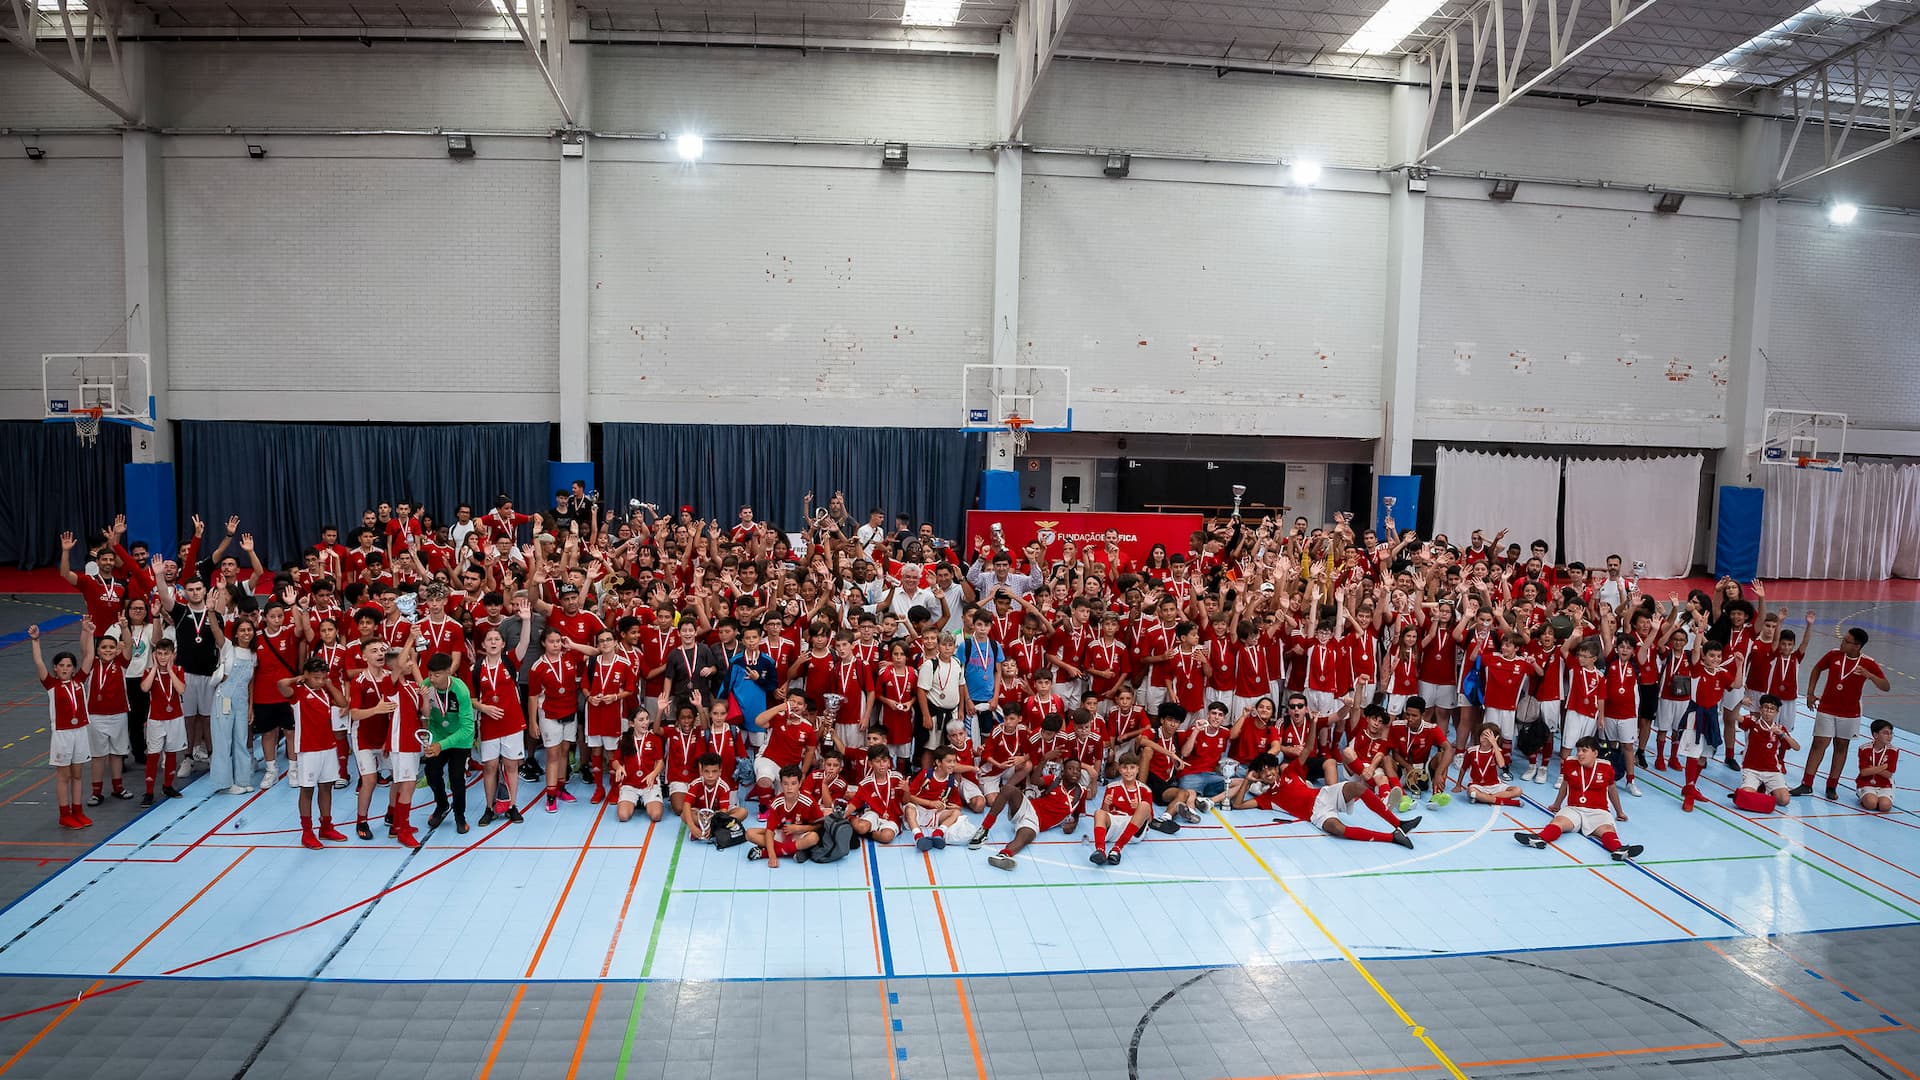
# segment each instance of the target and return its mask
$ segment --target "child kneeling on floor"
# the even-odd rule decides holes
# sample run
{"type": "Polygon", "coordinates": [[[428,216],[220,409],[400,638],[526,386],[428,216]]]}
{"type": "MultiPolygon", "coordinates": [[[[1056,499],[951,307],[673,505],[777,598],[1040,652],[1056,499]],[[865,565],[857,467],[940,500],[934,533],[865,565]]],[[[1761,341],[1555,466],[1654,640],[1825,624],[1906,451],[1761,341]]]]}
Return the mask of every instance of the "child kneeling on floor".
{"type": "Polygon", "coordinates": [[[1738,726],[1748,732],[1740,786],[1729,796],[1737,807],[1750,813],[1768,814],[1791,803],[1790,787],[1785,776],[1785,756],[1789,749],[1799,750],[1799,744],[1781,724],[1782,699],[1770,693],[1760,696],[1757,715],[1741,718],[1738,726]]]}
{"type": "Polygon", "coordinates": [[[1559,790],[1549,810],[1554,816],[1553,821],[1538,833],[1522,832],[1516,834],[1516,840],[1525,847],[1544,848],[1569,831],[1595,837],[1617,862],[1636,858],[1644,849],[1643,845],[1623,845],[1615,828],[1615,822],[1628,820],[1620,804],[1613,765],[1599,759],[1599,740],[1588,734],[1576,742],[1576,757],[1569,768],[1563,766],[1559,790]]]}

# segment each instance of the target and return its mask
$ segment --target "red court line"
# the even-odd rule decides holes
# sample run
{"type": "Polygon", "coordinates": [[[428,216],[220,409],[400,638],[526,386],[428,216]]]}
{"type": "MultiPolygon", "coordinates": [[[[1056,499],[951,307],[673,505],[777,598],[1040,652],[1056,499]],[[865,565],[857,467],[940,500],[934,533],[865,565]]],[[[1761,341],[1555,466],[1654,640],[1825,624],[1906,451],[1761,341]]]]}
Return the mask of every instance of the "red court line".
{"type": "MultiPolygon", "coordinates": [[[[547,924],[540,938],[523,978],[531,979],[544,952],[590,848],[593,838],[609,805],[603,801],[596,813],[588,834],[582,845],[547,924]]],[[[523,981],[517,987],[479,1075],[479,1080],[486,1080],[495,1064],[523,999],[527,984],[523,981]]]]}
{"type": "Polygon", "coordinates": [[[950,931],[937,885],[929,852],[922,852],[929,885],[935,887],[930,892],[935,906],[951,970],[956,974],[954,985],[970,1045],[973,1060],[979,1080],[987,1080],[988,1075],[963,979],[957,977],[959,969],[950,931]]]}
{"type": "MultiPolygon", "coordinates": [[[[1736,819],[1760,828],[1789,844],[1830,863],[1913,904],[1920,905],[1920,898],[1916,898],[1900,891],[1846,863],[1836,859],[1801,840],[1789,837],[1766,823],[1766,819],[1758,815],[1736,814],[1736,819]]],[[[1806,828],[1832,838],[1845,845],[1882,862],[1886,861],[1808,823],[1806,828]]],[[[1714,783],[1730,791],[1735,789],[1714,778],[1714,783]]]]}

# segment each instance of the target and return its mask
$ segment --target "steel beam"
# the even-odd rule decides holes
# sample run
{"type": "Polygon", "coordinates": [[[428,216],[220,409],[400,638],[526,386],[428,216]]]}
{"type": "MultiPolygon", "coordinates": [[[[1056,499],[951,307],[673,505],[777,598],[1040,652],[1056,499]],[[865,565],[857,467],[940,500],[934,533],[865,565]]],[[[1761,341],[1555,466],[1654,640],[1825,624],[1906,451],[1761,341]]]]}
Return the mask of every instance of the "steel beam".
{"type": "Polygon", "coordinates": [[[1906,65],[1906,53],[1894,40],[1920,27],[1920,14],[1872,34],[1776,85],[1775,89],[1791,103],[1793,126],[1774,175],[1774,192],[1783,192],[1920,136],[1920,81],[1906,65]],[[1821,163],[1792,176],[1787,175],[1801,139],[1811,125],[1822,138],[1821,163]],[[1869,143],[1847,149],[1859,129],[1878,135],[1869,143]]]}
{"type": "Polygon", "coordinates": [[[1014,94],[1009,127],[999,133],[1003,140],[1010,141],[1016,138],[1047,70],[1058,53],[1061,36],[1073,12],[1077,0],[1021,0],[1012,20],[1014,47],[1014,94]]]}
{"type": "Polygon", "coordinates": [[[554,0],[523,0],[528,10],[524,18],[519,10],[522,0],[506,0],[504,14],[528,50],[560,112],[567,128],[577,127],[576,114],[556,80],[554,70],[564,65],[571,49],[570,34],[566,15],[552,10],[557,5],[554,0]]]}
{"type": "Polygon", "coordinates": [[[1445,27],[1420,54],[1419,63],[1426,70],[1429,84],[1428,121],[1424,150],[1409,165],[1427,161],[1431,156],[1527,94],[1559,76],[1588,51],[1654,5],[1659,0],[1608,0],[1607,22],[1583,36],[1577,35],[1582,0],[1482,0],[1445,27]],[[1432,143],[1432,124],[1443,102],[1451,102],[1448,135],[1432,143]],[[1481,91],[1482,72],[1491,60],[1494,100],[1476,110],[1476,97],[1481,91]],[[1462,39],[1472,52],[1464,65],[1461,53],[1462,39]],[[1509,35],[1509,3],[1513,5],[1514,34],[1509,35]],[[1522,83],[1522,72],[1535,72],[1522,83]]]}
{"type": "Polygon", "coordinates": [[[60,0],[58,25],[67,47],[67,58],[64,62],[42,50],[33,19],[37,17],[37,5],[31,0],[10,0],[8,7],[13,16],[14,26],[0,25],[0,37],[10,42],[26,54],[131,125],[141,124],[138,104],[119,101],[93,85],[95,40],[104,38],[110,63],[125,89],[128,84],[122,64],[119,30],[125,12],[120,0],[93,0],[85,9],[85,19],[77,31],[68,0],[60,0]]]}

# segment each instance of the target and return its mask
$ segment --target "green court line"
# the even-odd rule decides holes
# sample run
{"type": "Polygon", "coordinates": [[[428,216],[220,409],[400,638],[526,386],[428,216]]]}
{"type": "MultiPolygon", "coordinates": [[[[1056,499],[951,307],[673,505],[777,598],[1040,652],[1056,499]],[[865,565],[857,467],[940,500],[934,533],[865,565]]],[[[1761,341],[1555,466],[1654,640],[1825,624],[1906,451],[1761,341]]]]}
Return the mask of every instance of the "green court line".
{"type": "MultiPolygon", "coordinates": [[[[1609,860],[1604,863],[1544,863],[1522,866],[1476,867],[1446,868],[1369,872],[1340,875],[1344,878],[1364,878],[1421,875],[1542,870],[1599,869],[1626,865],[1609,860]]],[[[1746,855],[1685,858],[1658,860],[1636,860],[1638,865],[1645,866],[1711,862],[1721,862],[1774,859],[1776,855],[1746,855]]]]}
{"type": "Polygon", "coordinates": [[[815,886],[813,887],[774,887],[752,888],[741,887],[727,888],[685,888],[672,891],[678,895],[726,894],[807,893],[867,893],[871,890],[861,887],[815,886]]]}
{"type": "Polygon", "coordinates": [[[670,899],[674,892],[672,888],[687,832],[683,823],[677,833],[640,977],[637,984],[614,1075],[615,1080],[623,1080],[631,1065],[633,1046],[660,937],[670,899]]]}
{"type": "MultiPolygon", "coordinates": [[[[1786,852],[1791,859],[1901,914],[1911,920],[1920,921],[1920,915],[1899,906],[1795,852],[1787,845],[1774,843],[1715,812],[1717,805],[1697,799],[1696,807],[1708,817],[1779,852],[1786,852]]],[[[1670,789],[1670,782],[1660,780],[1655,789],[1677,801],[1684,801],[1683,796],[1670,789]]],[[[1656,779],[1651,776],[1647,776],[1650,782],[1656,779]]]]}

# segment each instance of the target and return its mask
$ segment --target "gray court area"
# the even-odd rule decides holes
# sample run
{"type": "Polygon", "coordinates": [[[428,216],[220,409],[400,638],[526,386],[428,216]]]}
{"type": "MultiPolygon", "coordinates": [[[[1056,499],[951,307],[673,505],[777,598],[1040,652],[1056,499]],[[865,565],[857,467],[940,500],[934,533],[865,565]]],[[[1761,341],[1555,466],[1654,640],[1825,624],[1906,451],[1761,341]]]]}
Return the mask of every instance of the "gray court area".
{"type": "MultiPolygon", "coordinates": [[[[1448,1076],[1446,1070],[1386,1002],[1389,995],[1465,1076],[1914,1078],[1920,1063],[1920,984],[1920,926],[1789,937],[1367,962],[1378,989],[1347,962],[1269,967],[991,978],[648,984],[394,984],[165,980],[130,984],[61,978],[10,978],[0,984],[0,1054],[7,1077],[142,1080],[176,1077],[474,1077],[492,1058],[490,1077],[613,1077],[622,1069],[633,1078],[1146,1077],[1448,1076]],[[591,1003],[597,1017],[583,1043],[580,1022],[591,1003]],[[507,1010],[516,1010],[509,1038],[496,1040],[507,1010]]],[[[40,764],[44,736],[22,737],[44,723],[24,646],[0,649],[6,718],[0,777],[0,896],[18,898],[138,811],[129,803],[96,808],[99,824],[83,845],[54,827],[40,764]]],[[[1920,604],[1816,603],[1822,618],[1845,617],[1875,626],[1871,651],[1894,672],[1894,692],[1869,703],[1908,726],[1920,691],[1920,604]]],[[[0,601],[0,635],[55,614],[46,597],[0,601]]],[[[1114,966],[1126,966],[1127,942],[1114,941],[1114,966]]]]}

